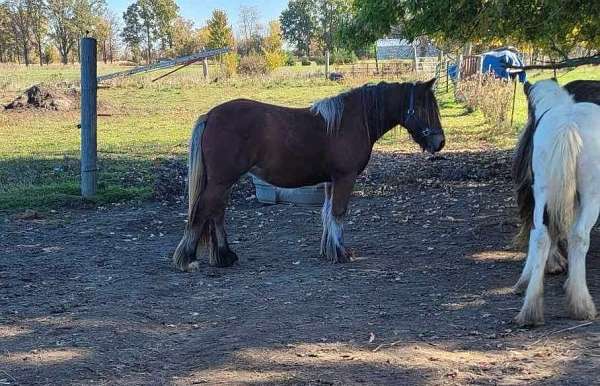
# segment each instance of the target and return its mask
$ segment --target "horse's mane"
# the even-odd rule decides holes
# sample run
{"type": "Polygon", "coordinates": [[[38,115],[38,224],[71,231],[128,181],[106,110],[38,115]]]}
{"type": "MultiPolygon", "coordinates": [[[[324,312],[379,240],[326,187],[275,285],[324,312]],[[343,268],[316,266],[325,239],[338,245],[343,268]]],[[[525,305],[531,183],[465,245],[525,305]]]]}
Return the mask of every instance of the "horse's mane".
{"type": "MultiPolygon", "coordinates": [[[[515,239],[515,243],[521,247],[527,245],[529,234],[533,224],[533,209],[535,205],[534,197],[532,187],[534,177],[532,171],[533,137],[536,129],[535,114],[534,107],[529,102],[528,120],[518,142],[513,159],[512,168],[512,175],[515,186],[516,196],[518,207],[518,211],[521,222],[519,232],[515,239]]],[[[564,88],[572,95],[575,102],[590,102],[600,105],[600,81],[584,80],[576,80],[565,85],[564,88]]]]}
{"type": "MultiPolygon", "coordinates": [[[[378,138],[390,127],[389,120],[385,113],[385,97],[386,91],[393,87],[399,87],[399,108],[406,100],[412,83],[391,83],[381,82],[377,84],[367,84],[342,93],[338,95],[322,99],[312,104],[309,110],[316,115],[320,115],[325,121],[327,128],[327,133],[331,135],[337,134],[341,128],[341,123],[346,103],[351,98],[356,97],[360,98],[358,103],[361,109],[361,117],[369,135],[373,134],[378,138]]],[[[429,97],[429,93],[423,92],[423,88],[416,88],[415,100],[420,100],[424,103],[416,106],[417,112],[430,124],[440,120],[439,111],[435,98],[429,97]]],[[[403,107],[401,111],[403,121],[407,110],[403,107]]]]}
{"type": "Polygon", "coordinates": [[[341,128],[342,117],[344,113],[346,99],[356,96],[360,97],[360,101],[362,109],[362,118],[364,123],[367,128],[374,128],[377,134],[384,130],[386,123],[384,104],[384,91],[393,85],[385,82],[381,82],[378,84],[367,84],[339,94],[335,96],[325,98],[315,102],[311,105],[310,110],[316,115],[320,115],[325,120],[327,127],[327,133],[331,135],[336,134],[341,128]]]}
{"type": "Polygon", "coordinates": [[[310,108],[310,111],[316,115],[320,115],[325,120],[327,127],[327,134],[334,134],[339,131],[344,110],[344,98],[353,90],[345,92],[335,96],[324,98],[313,103],[310,108]]]}

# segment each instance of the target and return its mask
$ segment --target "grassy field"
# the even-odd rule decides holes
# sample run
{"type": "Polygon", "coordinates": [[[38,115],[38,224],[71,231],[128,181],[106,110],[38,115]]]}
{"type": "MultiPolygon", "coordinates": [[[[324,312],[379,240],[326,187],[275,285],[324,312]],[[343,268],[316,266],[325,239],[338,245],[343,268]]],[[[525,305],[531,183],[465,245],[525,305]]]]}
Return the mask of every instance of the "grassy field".
{"type": "MultiPolygon", "coordinates": [[[[317,99],[335,94],[354,86],[358,80],[341,84],[321,79],[288,76],[299,69],[281,69],[279,73],[267,78],[252,79],[242,78],[209,83],[203,81],[200,67],[191,67],[161,81],[151,82],[158,74],[142,75],[118,82],[111,88],[99,90],[99,112],[111,115],[98,118],[99,174],[100,188],[96,203],[105,203],[128,199],[145,199],[151,195],[153,183],[152,167],[162,158],[185,156],[190,129],[196,117],[219,103],[235,98],[244,97],[288,106],[305,106],[317,99]]],[[[45,210],[61,205],[78,204],[79,148],[79,111],[56,112],[52,111],[0,112],[0,210],[20,210],[26,208],[45,210]]],[[[439,98],[447,140],[446,151],[478,149],[491,146],[508,148],[514,145],[518,129],[526,119],[526,106],[525,99],[519,86],[514,128],[499,132],[487,124],[481,113],[468,111],[454,100],[451,93],[440,93],[439,98]]],[[[5,103],[27,86],[37,83],[56,84],[77,84],[78,70],[76,66],[26,67],[16,66],[0,66],[0,102],[5,103]]],[[[417,146],[410,141],[403,130],[395,130],[382,139],[377,147],[382,150],[418,151],[417,146]]],[[[600,69],[588,67],[558,74],[562,84],[575,79],[600,79],[600,69]]],[[[99,65],[99,74],[122,70],[124,67],[99,65]]],[[[531,79],[535,80],[552,76],[552,71],[532,74],[531,79]]]]}

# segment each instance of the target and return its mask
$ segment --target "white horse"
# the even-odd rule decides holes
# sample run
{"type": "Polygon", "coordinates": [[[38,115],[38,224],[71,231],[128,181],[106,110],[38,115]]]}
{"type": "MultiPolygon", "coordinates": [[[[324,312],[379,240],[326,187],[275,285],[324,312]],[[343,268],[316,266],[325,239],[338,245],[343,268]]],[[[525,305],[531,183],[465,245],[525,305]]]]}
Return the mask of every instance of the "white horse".
{"type": "Polygon", "coordinates": [[[533,189],[535,201],[533,224],[530,234],[527,261],[515,289],[527,287],[524,304],[516,319],[517,324],[534,325],[543,324],[543,285],[544,271],[551,246],[562,238],[568,241],[568,278],[565,284],[568,307],[571,316],[576,319],[593,319],[596,315],[596,309],[587,287],[585,260],[590,240],[590,232],[600,212],[600,106],[590,103],[575,103],[569,93],[552,80],[542,80],[533,85],[525,83],[525,91],[531,104],[534,108],[537,127],[533,140],[532,170],[534,175],[533,189]]]}

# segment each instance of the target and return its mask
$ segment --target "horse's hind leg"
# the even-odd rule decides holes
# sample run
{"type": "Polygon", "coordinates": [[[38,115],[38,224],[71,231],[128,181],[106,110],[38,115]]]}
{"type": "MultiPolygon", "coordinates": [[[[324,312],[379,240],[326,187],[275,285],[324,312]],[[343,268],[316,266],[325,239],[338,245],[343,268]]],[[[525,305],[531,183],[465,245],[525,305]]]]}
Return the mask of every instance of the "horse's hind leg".
{"type": "Polygon", "coordinates": [[[216,184],[209,181],[205,189],[199,196],[196,211],[192,219],[193,223],[188,223],[184,232],[184,236],[179,245],[174,255],[174,263],[180,270],[190,272],[198,269],[198,259],[202,253],[203,246],[208,244],[210,254],[209,263],[216,266],[228,266],[232,265],[234,261],[230,261],[234,256],[223,259],[215,258],[212,256],[218,256],[219,245],[218,244],[219,234],[224,235],[223,220],[224,213],[229,187],[216,184]]]}
{"type": "Polygon", "coordinates": [[[324,229],[325,242],[321,244],[325,246],[325,254],[333,263],[343,263],[351,261],[350,254],[345,250],[343,239],[343,217],[346,213],[349,200],[354,183],[355,176],[346,176],[334,180],[331,193],[328,213],[324,211],[324,229]]]}
{"type": "Polygon", "coordinates": [[[211,238],[209,248],[209,265],[219,267],[228,267],[234,264],[238,259],[237,255],[230,249],[227,239],[227,236],[225,230],[225,210],[223,209],[211,219],[211,238]]]}
{"type": "Polygon", "coordinates": [[[331,187],[331,183],[325,183],[324,186],[325,195],[324,202],[321,214],[322,216],[323,230],[321,242],[320,253],[322,257],[326,257],[327,242],[329,234],[329,228],[328,223],[331,216],[331,193],[332,189],[331,187]]]}
{"type": "Polygon", "coordinates": [[[568,238],[568,278],[565,284],[568,308],[572,317],[576,319],[593,319],[596,314],[596,309],[588,289],[586,282],[586,270],[585,263],[590,241],[590,232],[597,218],[600,211],[600,197],[587,197],[581,194],[581,205],[577,218],[568,238]]]}
{"type": "MultiPolygon", "coordinates": [[[[195,217],[194,223],[188,223],[184,231],[184,235],[177,248],[173,256],[173,261],[176,267],[182,271],[189,272],[196,271],[199,267],[197,259],[201,252],[201,247],[209,238],[209,232],[210,230],[208,221],[209,219],[206,209],[206,207],[202,206],[199,212],[195,217]]],[[[201,196],[200,203],[203,205],[203,200],[201,196]]]]}
{"type": "Polygon", "coordinates": [[[565,246],[567,240],[560,240],[552,245],[549,256],[545,271],[548,274],[559,274],[565,271],[567,267],[567,252],[565,246]]]}

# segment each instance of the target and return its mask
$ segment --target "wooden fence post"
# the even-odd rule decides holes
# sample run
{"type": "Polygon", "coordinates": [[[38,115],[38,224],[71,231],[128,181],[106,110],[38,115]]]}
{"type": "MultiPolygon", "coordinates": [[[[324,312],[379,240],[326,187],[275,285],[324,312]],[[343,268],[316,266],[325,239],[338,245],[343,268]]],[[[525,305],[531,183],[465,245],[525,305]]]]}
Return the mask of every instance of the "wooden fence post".
{"type": "Polygon", "coordinates": [[[97,190],[97,84],[97,44],[96,39],[87,37],[81,39],[81,119],[81,193],[83,197],[91,197],[95,195],[97,190]]]}
{"type": "Polygon", "coordinates": [[[208,59],[209,58],[204,58],[203,61],[203,71],[204,79],[207,80],[208,80],[209,76],[208,59]]]}
{"type": "Polygon", "coordinates": [[[379,74],[379,60],[378,55],[377,44],[375,44],[375,61],[377,74],[379,74]]]}
{"type": "Polygon", "coordinates": [[[417,49],[415,45],[413,43],[413,60],[414,72],[417,73],[419,72],[418,66],[419,62],[417,54],[417,49]]]}

